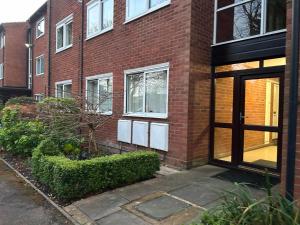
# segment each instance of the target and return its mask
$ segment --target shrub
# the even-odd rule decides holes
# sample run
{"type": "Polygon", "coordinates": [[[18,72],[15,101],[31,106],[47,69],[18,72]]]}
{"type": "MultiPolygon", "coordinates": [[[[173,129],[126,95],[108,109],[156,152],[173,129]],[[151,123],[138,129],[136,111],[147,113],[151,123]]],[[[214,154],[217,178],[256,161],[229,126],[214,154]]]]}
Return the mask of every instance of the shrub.
{"type": "Polygon", "coordinates": [[[269,187],[267,191],[268,194],[263,198],[259,200],[255,199],[255,198],[246,185],[235,184],[238,186],[236,190],[226,193],[223,198],[222,204],[204,213],[202,217],[202,222],[198,225],[280,225],[300,225],[299,210],[294,203],[285,198],[278,193],[272,193],[269,187]]]}
{"type": "Polygon", "coordinates": [[[116,155],[94,158],[90,160],[74,161],[62,156],[45,156],[37,149],[33,154],[32,163],[33,173],[40,182],[48,186],[57,197],[61,199],[68,200],[82,197],[89,193],[93,193],[133,183],[138,181],[147,179],[153,177],[154,173],[159,170],[159,166],[160,162],[157,154],[153,152],[146,152],[142,151],[116,155]]]}
{"type": "Polygon", "coordinates": [[[62,153],[61,149],[58,144],[53,141],[53,140],[49,138],[45,138],[47,139],[42,140],[37,147],[36,147],[34,151],[37,151],[46,156],[54,156],[61,155],[62,153]]]}
{"type": "Polygon", "coordinates": [[[43,130],[44,128],[41,122],[35,121],[28,121],[20,119],[20,115],[18,110],[5,109],[1,119],[2,127],[0,130],[0,145],[7,151],[11,153],[16,155],[27,156],[31,156],[32,151],[40,142],[43,138],[43,130]]]}
{"type": "Polygon", "coordinates": [[[9,99],[6,103],[6,106],[12,105],[23,104],[35,104],[36,102],[36,101],[33,97],[23,96],[19,96],[21,97],[17,97],[9,99]]]}

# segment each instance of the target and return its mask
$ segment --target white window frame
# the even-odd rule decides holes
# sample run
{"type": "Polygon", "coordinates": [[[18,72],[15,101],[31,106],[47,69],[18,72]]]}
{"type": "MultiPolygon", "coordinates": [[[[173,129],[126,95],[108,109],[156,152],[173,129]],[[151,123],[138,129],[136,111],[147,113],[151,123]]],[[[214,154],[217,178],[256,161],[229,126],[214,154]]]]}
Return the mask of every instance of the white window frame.
{"type": "Polygon", "coordinates": [[[158,10],[171,4],[171,0],[166,0],[166,1],[162,3],[157,5],[157,6],[151,8],[150,5],[150,1],[152,0],[148,0],[148,6],[149,6],[148,10],[145,11],[138,15],[132,17],[128,16],[130,15],[129,11],[130,12],[129,0],[126,0],[126,17],[125,24],[137,19],[153,12],[158,10]]]}
{"type": "MultiPolygon", "coordinates": [[[[35,66],[36,64],[35,69],[36,71],[35,72],[36,76],[39,76],[44,75],[45,71],[45,58],[43,53],[42,55],[41,55],[37,57],[36,56],[35,62],[35,66]],[[44,71],[42,73],[38,73],[38,69],[39,63],[38,65],[38,60],[42,59],[40,58],[44,58],[44,71]]],[[[41,68],[42,68],[40,64],[40,68],[39,68],[41,72],[41,68]]]]}
{"type": "Polygon", "coordinates": [[[58,53],[72,47],[73,45],[73,32],[74,28],[73,25],[75,24],[72,24],[72,43],[68,45],[67,44],[67,25],[70,25],[68,24],[73,23],[73,14],[71,14],[56,24],[56,53],[58,53]],[[63,26],[63,46],[59,48],[58,47],[57,45],[58,29],[62,28],[63,26]]]}
{"type": "Polygon", "coordinates": [[[92,0],[86,4],[87,11],[86,12],[86,19],[87,23],[86,24],[86,40],[92,39],[93,38],[97,36],[105,33],[109,31],[113,30],[114,18],[114,0],[113,1],[113,13],[112,26],[104,29],[101,28],[102,22],[102,5],[101,3],[105,0],[92,0]],[[89,14],[89,9],[93,7],[99,4],[99,14],[100,14],[98,24],[100,28],[99,31],[91,34],[89,34],[89,17],[88,12],[89,14]]]}
{"type": "Polygon", "coordinates": [[[6,34],[2,33],[0,35],[0,49],[4,48],[5,46],[5,35],[6,34]]]}
{"type": "Polygon", "coordinates": [[[2,62],[0,65],[0,80],[3,80],[4,78],[4,65],[2,62]]]}
{"type": "Polygon", "coordinates": [[[34,94],[34,99],[39,102],[43,100],[44,96],[44,94],[40,93],[38,94],[34,94]],[[38,99],[41,98],[43,99],[38,99]]]}
{"type": "Polygon", "coordinates": [[[267,14],[267,1],[269,0],[261,0],[262,2],[262,8],[261,10],[262,14],[261,21],[260,34],[247,37],[239,39],[222,42],[217,43],[217,16],[218,12],[225,10],[229,8],[233,8],[237,6],[242,5],[246,3],[253,1],[251,0],[246,0],[236,3],[225,6],[218,9],[217,2],[218,4],[218,0],[215,0],[214,7],[214,26],[213,41],[213,45],[211,46],[216,46],[246,40],[264,36],[266,36],[278,33],[282,33],[287,31],[287,29],[282,29],[270,32],[266,32],[267,14]]]}
{"type": "Polygon", "coordinates": [[[100,110],[98,107],[97,113],[101,114],[102,115],[112,115],[113,113],[113,73],[104,73],[106,74],[101,74],[93,76],[86,77],[86,86],[85,90],[86,100],[87,102],[88,96],[88,82],[90,81],[97,80],[98,82],[98,91],[99,89],[99,81],[102,80],[111,79],[112,83],[112,102],[111,100],[112,107],[112,111],[104,112],[100,112],[100,110]]]}
{"type": "Polygon", "coordinates": [[[170,63],[164,63],[162,64],[154,65],[135,69],[125,70],[124,73],[124,107],[123,116],[134,117],[154,118],[167,119],[168,117],[168,113],[169,93],[169,71],[170,63]],[[145,74],[151,72],[157,72],[162,71],[164,70],[168,71],[167,72],[167,83],[166,90],[167,88],[166,101],[166,113],[153,113],[145,112],[146,105],[146,92],[145,94],[146,87],[146,83],[145,74]],[[144,83],[143,104],[143,112],[135,113],[127,112],[127,75],[137,74],[140,73],[144,73],[144,83]]]}
{"type": "MultiPolygon", "coordinates": [[[[65,86],[67,85],[71,85],[72,87],[72,80],[63,80],[65,81],[56,82],[55,85],[55,97],[58,98],[58,86],[61,85],[63,86],[63,89],[62,98],[65,98],[65,86]]],[[[70,94],[72,94],[71,92],[70,94]]]]}
{"type": "Polygon", "coordinates": [[[40,38],[41,37],[45,34],[45,18],[43,17],[39,19],[36,23],[36,33],[35,31],[36,35],[36,39],[40,38]],[[44,21],[44,32],[43,32],[40,34],[38,34],[38,28],[39,24],[43,21],[44,21]]]}

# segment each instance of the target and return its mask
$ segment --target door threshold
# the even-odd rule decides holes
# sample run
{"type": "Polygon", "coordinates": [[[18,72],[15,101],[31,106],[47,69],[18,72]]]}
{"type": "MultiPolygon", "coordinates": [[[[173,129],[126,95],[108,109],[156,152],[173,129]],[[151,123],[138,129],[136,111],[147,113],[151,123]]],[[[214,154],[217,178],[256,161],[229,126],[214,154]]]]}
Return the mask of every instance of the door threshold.
{"type": "MultiPolygon", "coordinates": [[[[254,168],[242,165],[238,166],[238,168],[239,169],[251,172],[257,173],[262,175],[266,175],[266,170],[262,169],[254,168]]],[[[273,171],[268,170],[267,174],[272,177],[280,178],[280,174],[273,171]]]]}

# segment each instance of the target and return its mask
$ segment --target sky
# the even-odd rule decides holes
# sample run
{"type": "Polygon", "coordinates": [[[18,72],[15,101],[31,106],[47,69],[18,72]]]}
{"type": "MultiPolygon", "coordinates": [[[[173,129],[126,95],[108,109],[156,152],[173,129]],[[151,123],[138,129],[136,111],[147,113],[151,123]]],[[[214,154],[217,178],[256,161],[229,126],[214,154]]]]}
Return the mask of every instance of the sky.
{"type": "Polygon", "coordinates": [[[46,2],[46,0],[0,0],[0,25],[1,23],[10,22],[19,22],[26,21],[42,4],[46,2]]]}

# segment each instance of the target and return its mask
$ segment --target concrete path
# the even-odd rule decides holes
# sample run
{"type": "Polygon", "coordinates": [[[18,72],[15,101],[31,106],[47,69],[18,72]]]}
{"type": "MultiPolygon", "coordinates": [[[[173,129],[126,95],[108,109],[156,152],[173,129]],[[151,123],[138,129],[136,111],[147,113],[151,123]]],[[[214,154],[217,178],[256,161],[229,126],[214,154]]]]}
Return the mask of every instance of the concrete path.
{"type": "Polygon", "coordinates": [[[71,225],[72,223],[67,220],[61,213],[50,204],[39,194],[20,178],[16,176],[17,175],[0,160],[0,225],[71,225]]]}
{"type": "Polygon", "coordinates": [[[234,185],[230,182],[225,181],[212,177],[215,175],[226,171],[226,169],[207,165],[193,170],[174,173],[167,173],[154,179],[139,183],[78,201],[69,206],[65,207],[66,211],[81,224],[88,225],[88,224],[109,225],[148,225],[152,224],[157,225],[174,225],[189,224],[198,219],[203,211],[217,204],[220,197],[220,191],[233,189],[234,185]]]}

